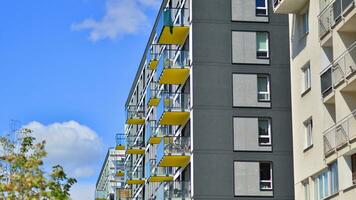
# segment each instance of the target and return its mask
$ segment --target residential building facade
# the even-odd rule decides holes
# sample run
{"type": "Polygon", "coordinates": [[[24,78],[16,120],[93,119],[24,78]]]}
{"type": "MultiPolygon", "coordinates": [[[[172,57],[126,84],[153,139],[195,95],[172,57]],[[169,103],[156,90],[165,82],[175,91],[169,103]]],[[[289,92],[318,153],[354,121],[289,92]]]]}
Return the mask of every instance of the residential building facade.
{"type": "Polygon", "coordinates": [[[356,179],[356,127],[355,113],[356,105],[356,83],[355,79],[356,59],[356,15],[355,0],[274,0],[274,9],[275,13],[289,14],[290,50],[291,75],[293,139],[295,196],[297,200],[327,199],[350,200],[356,199],[356,191],[355,187],[356,179]]]}
{"type": "Polygon", "coordinates": [[[125,130],[125,185],[120,199],[257,199],[277,199],[294,200],[292,148],[289,56],[288,37],[288,16],[273,14],[272,1],[266,0],[163,0],[154,26],[126,103],[127,116],[125,130]]]}
{"type": "Polygon", "coordinates": [[[116,147],[117,148],[109,148],[104,161],[100,174],[96,183],[95,198],[97,200],[115,200],[117,195],[116,193],[119,189],[124,187],[124,172],[123,174],[124,167],[125,153],[124,149],[116,147]]]}

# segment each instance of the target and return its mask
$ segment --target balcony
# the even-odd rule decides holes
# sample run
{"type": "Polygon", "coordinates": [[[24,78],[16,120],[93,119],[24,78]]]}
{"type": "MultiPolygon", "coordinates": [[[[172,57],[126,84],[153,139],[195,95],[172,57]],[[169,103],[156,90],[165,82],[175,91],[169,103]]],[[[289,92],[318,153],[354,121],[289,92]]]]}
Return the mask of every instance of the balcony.
{"type": "Polygon", "coordinates": [[[350,80],[353,76],[356,69],[356,42],[350,46],[344,53],[329,65],[321,74],[321,91],[324,97],[326,96],[343,82],[350,84],[350,80]]]}
{"type": "Polygon", "coordinates": [[[134,167],[129,167],[125,168],[125,180],[126,184],[131,185],[143,185],[145,182],[144,176],[143,167],[142,165],[134,167]]]}
{"type": "Polygon", "coordinates": [[[165,49],[162,53],[157,68],[157,73],[159,77],[158,83],[162,85],[163,84],[180,85],[185,83],[189,76],[190,72],[190,68],[189,51],[173,49],[165,49]]]}
{"type": "Polygon", "coordinates": [[[163,184],[161,184],[157,191],[156,199],[162,199],[181,200],[191,200],[191,189],[190,182],[181,182],[176,181],[172,182],[167,182],[163,184]]]}
{"type": "Polygon", "coordinates": [[[189,120],[190,114],[190,96],[189,94],[179,93],[162,93],[161,99],[160,102],[157,107],[157,115],[159,118],[159,125],[183,125],[189,120]]]}
{"type": "Polygon", "coordinates": [[[123,177],[124,176],[124,172],[125,166],[124,160],[116,160],[115,162],[115,166],[116,172],[115,176],[119,177],[123,177]]]}
{"type": "Polygon", "coordinates": [[[274,11],[275,13],[286,14],[293,13],[297,13],[305,6],[308,1],[309,0],[273,0],[273,5],[274,11]]]}
{"type": "Polygon", "coordinates": [[[131,125],[143,125],[145,122],[145,118],[144,109],[134,105],[130,105],[126,108],[127,118],[126,124],[131,125]]]}
{"type": "Polygon", "coordinates": [[[158,105],[160,98],[159,93],[159,84],[157,82],[153,81],[149,83],[149,87],[147,87],[146,100],[147,98],[148,103],[147,103],[149,107],[154,107],[158,105]]]}
{"type": "Polygon", "coordinates": [[[159,45],[153,44],[152,44],[150,48],[149,53],[147,55],[147,60],[148,64],[147,66],[149,70],[154,71],[156,68],[159,60],[160,52],[161,47],[159,45]]]}
{"type": "Polygon", "coordinates": [[[145,153],[145,145],[142,136],[127,136],[126,139],[126,154],[139,154],[141,155],[145,153]]]}
{"type": "Polygon", "coordinates": [[[161,127],[160,129],[157,125],[157,121],[155,120],[151,120],[146,123],[146,131],[145,138],[146,144],[159,144],[163,135],[162,136],[161,127]]]}
{"type": "Polygon", "coordinates": [[[163,45],[183,45],[185,42],[188,36],[189,32],[189,24],[188,19],[189,13],[188,9],[184,8],[166,8],[162,10],[160,18],[156,28],[158,36],[158,44],[163,45]]]}
{"type": "Polygon", "coordinates": [[[324,132],[323,136],[324,146],[324,153],[325,157],[326,157],[331,154],[352,143],[356,137],[356,110],[354,110],[351,114],[324,132]]]}
{"type": "Polygon", "coordinates": [[[354,9],[356,0],[335,0],[333,1],[332,1],[327,5],[325,7],[321,12],[318,17],[319,25],[319,37],[322,38],[325,36],[341,22],[345,23],[345,24],[344,25],[344,31],[349,31],[347,32],[356,31],[355,22],[356,19],[354,18],[347,23],[346,24],[345,22],[348,14],[354,9]]]}
{"type": "Polygon", "coordinates": [[[157,156],[158,166],[161,167],[185,167],[190,161],[190,152],[191,154],[190,147],[190,137],[181,137],[165,136],[161,141],[157,147],[157,156]]]}
{"type": "Polygon", "coordinates": [[[149,183],[150,182],[157,182],[155,183],[164,182],[173,181],[173,169],[169,167],[161,167],[157,166],[157,163],[155,159],[151,159],[153,160],[149,160],[146,164],[146,168],[145,169],[146,171],[145,176],[149,183]]]}
{"type": "Polygon", "coordinates": [[[116,145],[115,150],[125,150],[125,135],[121,133],[117,134],[116,135],[116,145]]]}

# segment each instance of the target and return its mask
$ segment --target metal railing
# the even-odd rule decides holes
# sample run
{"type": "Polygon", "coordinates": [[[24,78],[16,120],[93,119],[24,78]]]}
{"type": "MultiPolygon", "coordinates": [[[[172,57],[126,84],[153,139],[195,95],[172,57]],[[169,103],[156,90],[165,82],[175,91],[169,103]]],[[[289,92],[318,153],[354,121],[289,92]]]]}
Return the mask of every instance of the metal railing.
{"type": "Polygon", "coordinates": [[[319,37],[322,38],[329,32],[333,29],[335,25],[336,25],[341,21],[343,17],[347,15],[351,8],[354,8],[355,4],[355,0],[334,0],[329,3],[321,12],[318,17],[319,25],[319,37]]]}
{"type": "Polygon", "coordinates": [[[145,114],[144,109],[145,108],[134,105],[130,105],[126,107],[127,119],[143,119],[145,118],[145,114]]]}
{"type": "Polygon", "coordinates": [[[162,73],[164,69],[179,68],[183,68],[190,67],[190,60],[189,55],[190,55],[188,50],[170,49],[166,48],[162,53],[162,54],[160,57],[159,62],[157,68],[157,73],[159,77],[162,73]]]}
{"type": "Polygon", "coordinates": [[[190,182],[186,181],[181,182],[175,181],[172,182],[167,182],[163,184],[158,188],[157,193],[157,197],[159,197],[155,199],[179,199],[190,200],[191,198],[191,191],[190,182]]]}
{"type": "Polygon", "coordinates": [[[162,139],[160,143],[157,147],[157,160],[159,161],[166,155],[190,155],[191,151],[191,148],[190,137],[183,137],[177,136],[179,137],[171,136],[167,136],[162,139]]]}
{"type": "Polygon", "coordinates": [[[190,110],[190,94],[186,93],[169,93],[166,92],[162,93],[160,102],[158,106],[157,107],[157,116],[159,117],[165,112],[184,111],[189,112],[190,110]]]}
{"type": "Polygon", "coordinates": [[[139,147],[143,147],[141,148],[145,147],[145,145],[144,140],[142,136],[127,136],[126,139],[126,147],[128,148],[139,147]]]}
{"type": "Polygon", "coordinates": [[[330,154],[345,145],[346,145],[356,137],[356,111],[355,109],[352,113],[336,124],[334,125],[324,132],[323,136],[324,146],[324,155],[326,156],[330,154]]]}
{"type": "Polygon", "coordinates": [[[189,25],[189,10],[186,8],[174,8],[166,7],[161,11],[161,15],[159,21],[157,25],[157,33],[161,34],[163,27],[168,26],[170,27],[175,26],[185,26],[189,25]]]}
{"type": "Polygon", "coordinates": [[[321,91],[323,94],[330,90],[330,89],[334,89],[342,80],[346,81],[348,77],[356,71],[356,42],[354,42],[343,54],[336,59],[327,67],[322,71],[321,76],[321,87],[322,91],[321,91]]]}

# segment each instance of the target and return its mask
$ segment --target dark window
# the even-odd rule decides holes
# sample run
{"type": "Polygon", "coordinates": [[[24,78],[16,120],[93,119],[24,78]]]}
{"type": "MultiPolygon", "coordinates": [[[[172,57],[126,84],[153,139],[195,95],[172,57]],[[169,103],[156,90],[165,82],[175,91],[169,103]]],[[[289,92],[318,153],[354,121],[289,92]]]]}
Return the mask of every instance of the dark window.
{"type": "Polygon", "coordinates": [[[263,190],[272,190],[273,186],[272,181],[272,165],[273,164],[265,162],[267,163],[260,163],[260,189],[263,190]]]}
{"type": "Polygon", "coordinates": [[[268,15],[268,7],[267,0],[256,0],[256,15],[259,16],[264,16],[268,15]]]}
{"type": "Polygon", "coordinates": [[[352,168],[352,176],[353,184],[356,184],[356,154],[354,154],[351,156],[352,168]]]}

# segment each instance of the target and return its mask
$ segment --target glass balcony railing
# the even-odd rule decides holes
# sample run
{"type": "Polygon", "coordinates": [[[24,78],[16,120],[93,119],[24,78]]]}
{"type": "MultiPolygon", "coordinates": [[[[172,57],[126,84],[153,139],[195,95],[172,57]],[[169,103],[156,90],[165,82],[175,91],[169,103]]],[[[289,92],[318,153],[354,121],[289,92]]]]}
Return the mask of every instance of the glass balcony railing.
{"type": "Polygon", "coordinates": [[[106,191],[96,191],[95,194],[95,200],[106,200],[108,195],[106,191]]]}
{"type": "Polygon", "coordinates": [[[183,137],[165,136],[161,141],[157,147],[157,154],[156,154],[159,168],[160,167],[185,167],[190,161],[190,151],[191,153],[190,137],[183,137]]]}
{"type": "Polygon", "coordinates": [[[163,45],[183,45],[185,42],[188,36],[189,32],[189,10],[185,8],[164,8],[160,14],[159,22],[158,22],[156,30],[157,30],[158,38],[158,44],[163,45]]]}
{"type": "Polygon", "coordinates": [[[161,46],[156,44],[152,44],[148,53],[146,57],[147,59],[147,68],[152,71],[154,71],[156,69],[159,59],[161,48],[161,46]]]}
{"type": "Polygon", "coordinates": [[[350,10],[354,8],[356,0],[334,0],[329,3],[321,12],[318,17],[319,25],[319,37],[322,38],[334,28],[350,11],[350,10]]]}
{"type": "Polygon", "coordinates": [[[173,169],[170,167],[160,167],[156,165],[158,164],[155,159],[151,159],[153,160],[148,160],[150,161],[146,163],[145,172],[146,170],[145,175],[147,181],[148,179],[148,182],[164,182],[173,181],[173,169]]]}
{"type": "Polygon", "coordinates": [[[354,73],[356,70],[356,42],[355,42],[338,58],[331,63],[321,74],[321,88],[323,96],[325,96],[341,82],[346,80],[350,78],[354,73]]]}
{"type": "Polygon", "coordinates": [[[125,180],[126,184],[131,185],[141,185],[145,183],[143,167],[141,164],[141,166],[137,166],[128,168],[125,168],[125,180]]]}
{"type": "Polygon", "coordinates": [[[168,182],[161,184],[157,191],[157,195],[156,199],[162,199],[187,200],[191,200],[191,189],[190,182],[182,182],[175,181],[171,182],[168,182]]]}
{"type": "Polygon", "coordinates": [[[145,114],[144,109],[135,105],[129,105],[126,109],[127,119],[126,124],[141,125],[145,123],[145,114]]]}
{"type": "Polygon", "coordinates": [[[159,103],[157,107],[157,115],[159,118],[159,125],[183,125],[189,120],[190,114],[190,96],[189,94],[179,93],[162,93],[160,102],[159,103]]]}
{"type": "Polygon", "coordinates": [[[147,101],[147,105],[150,107],[159,105],[158,104],[160,99],[160,95],[159,86],[158,82],[152,81],[154,82],[150,82],[148,87],[147,88],[146,97],[147,101]]]}
{"type": "Polygon", "coordinates": [[[185,83],[189,76],[190,72],[190,66],[189,51],[173,49],[165,49],[162,53],[157,68],[157,72],[156,72],[159,77],[158,83],[162,85],[163,84],[180,85],[185,83]]]}
{"type": "Polygon", "coordinates": [[[116,134],[116,145],[115,149],[118,150],[125,150],[125,135],[123,133],[120,133],[116,134]]]}
{"type": "Polygon", "coordinates": [[[145,145],[144,141],[143,136],[139,135],[137,136],[126,136],[126,154],[144,154],[145,150],[145,145]]]}
{"type": "Polygon", "coordinates": [[[325,156],[326,156],[336,151],[343,146],[348,144],[356,138],[356,110],[354,110],[351,114],[324,132],[323,136],[324,144],[324,152],[325,156]]]}

